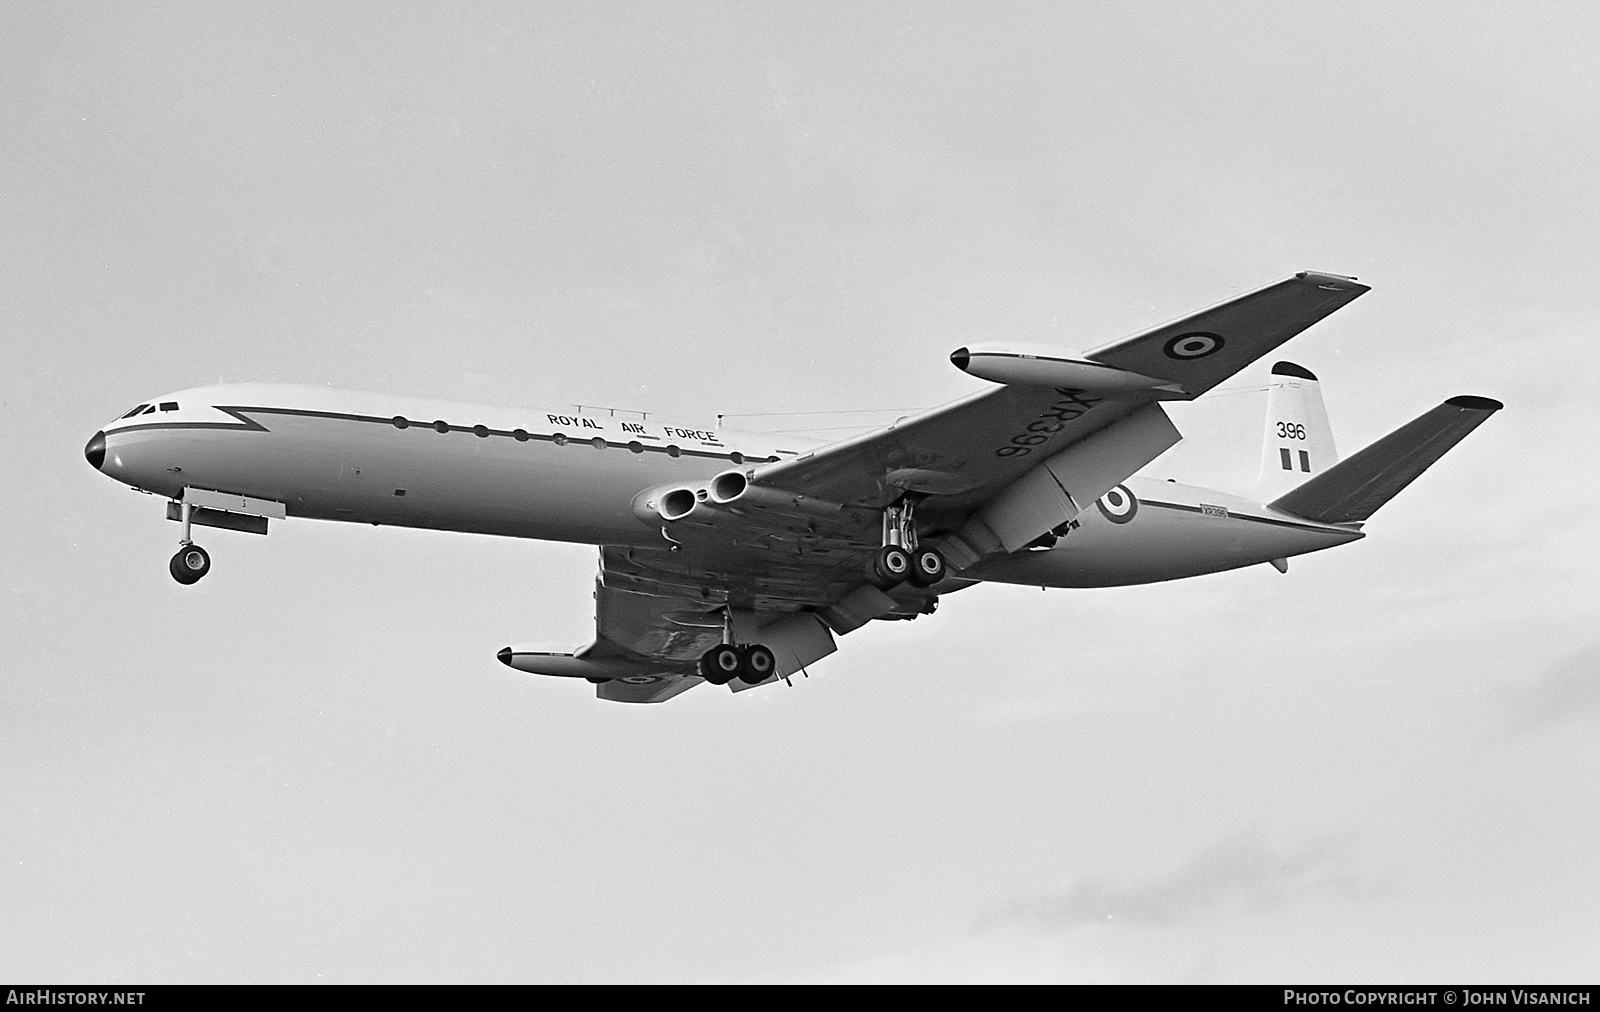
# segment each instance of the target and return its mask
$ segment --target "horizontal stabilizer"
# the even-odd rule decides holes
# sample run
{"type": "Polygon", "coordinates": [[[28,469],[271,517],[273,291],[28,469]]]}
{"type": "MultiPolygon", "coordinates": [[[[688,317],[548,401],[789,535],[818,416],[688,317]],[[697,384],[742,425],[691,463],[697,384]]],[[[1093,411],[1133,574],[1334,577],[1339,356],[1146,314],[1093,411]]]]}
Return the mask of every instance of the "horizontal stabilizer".
{"type": "Polygon", "coordinates": [[[1367,520],[1381,506],[1407,486],[1465,436],[1504,405],[1499,401],[1482,397],[1460,396],[1450,399],[1354,455],[1309,480],[1270,504],[1271,508],[1323,523],[1354,523],[1367,520]]]}

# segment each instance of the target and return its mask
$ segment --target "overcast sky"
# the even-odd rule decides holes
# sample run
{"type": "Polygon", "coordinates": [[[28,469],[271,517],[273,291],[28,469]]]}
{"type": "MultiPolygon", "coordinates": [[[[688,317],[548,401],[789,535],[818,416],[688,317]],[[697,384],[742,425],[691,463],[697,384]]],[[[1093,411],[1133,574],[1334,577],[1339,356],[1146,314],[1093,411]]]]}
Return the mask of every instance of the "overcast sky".
{"type": "MultiPolygon", "coordinates": [[[[1600,529],[1594,524],[1600,305],[1600,18],[1591,4],[614,4],[0,4],[0,456],[9,480],[0,523],[0,978],[67,981],[694,981],[698,980],[1591,981],[1600,976],[1600,529]],[[1086,591],[983,587],[946,598],[937,616],[857,631],[792,689],[696,690],[656,708],[600,703],[585,683],[511,673],[493,655],[506,642],[578,646],[592,635],[593,548],[290,520],[264,538],[210,531],[211,576],[185,589],[165,572],[178,533],[160,507],[88,468],[81,446],[105,421],[151,395],[220,379],[286,381],[530,406],[617,404],[691,422],[733,414],[930,406],[982,386],[948,364],[953,347],[986,339],[1092,347],[1305,269],[1358,275],[1373,291],[1284,349],[1321,376],[1340,449],[1348,454],[1452,394],[1491,395],[1508,406],[1371,521],[1366,541],[1291,563],[1144,588],[1086,591]]],[[[1174,418],[1188,438],[1148,472],[1225,486],[1249,482],[1258,460],[1268,358],[1174,418]]]]}

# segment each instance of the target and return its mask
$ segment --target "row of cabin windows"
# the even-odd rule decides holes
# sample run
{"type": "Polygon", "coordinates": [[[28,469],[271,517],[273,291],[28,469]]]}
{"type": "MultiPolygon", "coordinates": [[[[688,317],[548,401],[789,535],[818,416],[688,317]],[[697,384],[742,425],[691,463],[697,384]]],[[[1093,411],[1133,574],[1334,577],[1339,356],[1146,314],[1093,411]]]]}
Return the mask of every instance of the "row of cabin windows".
{"type": "Polygon", "coordinates": [[[141,404],[124,414],[120,419],[127,419],[138,415],[154,413],[158,411],[165,412],[178,410],[179,405],[175,402],[162,402],[158,404],[141,404]]]}
{"type": "MultiPolygon", "coordinates": [[[[555,445],[562,446],[572,442],[585,442],[581,440],[573,440],[563,433],[556,433],[550,438],[555,445]]],[[[392,423],[397,429],[406,429],[415,423],[403,416],[394,416],[392,423]]],[[[448,433],[452,427],[445,420],[435,420],[430,427],[440,433],[448,433]]],[[[509,433],[518,441],[526,441],[533,437],[526,429],[518,428],[509,433]]],[[[491,434],[487,426],[479,424],[472,427],[469,431],[481,438],[486,438],[491,434]]],[[[596,449],[605,449],[609,443],[602,437],[596,436],[587,442],[596,449]]],[[[627,449],[634,453],[643,453],[646,447],[640,442],[636,440],[626,444],[627,449]]],[[[682,451],[676,444],[668,444],[665,449],[669,456],[678,457],[682,451]]],[[[743,464],[744,455],[734,451],[729,458],[736,464],[743,464]]]]}

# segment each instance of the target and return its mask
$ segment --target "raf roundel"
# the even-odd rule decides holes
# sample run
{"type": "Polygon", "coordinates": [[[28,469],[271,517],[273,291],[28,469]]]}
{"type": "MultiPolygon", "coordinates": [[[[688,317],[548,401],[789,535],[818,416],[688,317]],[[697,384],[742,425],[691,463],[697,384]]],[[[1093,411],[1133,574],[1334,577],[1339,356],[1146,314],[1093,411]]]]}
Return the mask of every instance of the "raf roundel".
{"type": "Polygon", "coordinates": [[[1096,504],[1101,514],[1113,523],[1126,524],[1137,515],[1139,503],[1133,493],[1124,485],[1118,485],[1097,500],[1096,504]]]}
{"type": "Polygon", "coordinates": [[[1173,338],[1164,344],[1164,353],[1171,358],[1181,360],[1192,360],[1206,357],[1220,350],[1226,342],[1220,335],[1207,332],[1189,332],[1173,338]]]}

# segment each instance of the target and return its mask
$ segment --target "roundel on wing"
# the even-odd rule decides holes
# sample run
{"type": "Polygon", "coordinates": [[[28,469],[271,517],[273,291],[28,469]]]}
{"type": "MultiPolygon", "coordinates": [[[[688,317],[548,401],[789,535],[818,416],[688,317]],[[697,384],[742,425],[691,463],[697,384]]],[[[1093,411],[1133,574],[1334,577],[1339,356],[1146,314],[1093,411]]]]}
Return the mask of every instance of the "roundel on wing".
{"type": "Polygon", "coordinates": [[[1132,520],[1138,512],[1139,503],[1135,495],[1124,485],[1118,485],[1097,500],[1096,504],[1099,511],[1105,518],[1116,524],[1125,524],[1132,520]]]}
{"type": "Polygon", "coordinates": [[[620,680],[628,684],[641,685],[653,684],[661,679],[659,677],[651,675],[628,675],[621,678],[620,680]]]}
{"type": "Polygon", "coordinates": [[[1220,350],[1225,344],[1224,338],[1217,334],[1208,332],[1189,332],[1170,339],[1164,346],[1164,353],[1171,358],[1181,360],[1192,360],[1206,357],[1220,350]]]}

